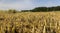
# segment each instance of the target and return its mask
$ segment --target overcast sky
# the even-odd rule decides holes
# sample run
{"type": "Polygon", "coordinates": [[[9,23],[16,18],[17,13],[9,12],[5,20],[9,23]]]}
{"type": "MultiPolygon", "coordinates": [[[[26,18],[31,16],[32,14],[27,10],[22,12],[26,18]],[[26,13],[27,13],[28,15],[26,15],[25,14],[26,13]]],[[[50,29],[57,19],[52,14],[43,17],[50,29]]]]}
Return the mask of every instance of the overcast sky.
{"type": "Polygon", "coordinates": [[[22,10],[28,9],[32,9],[36,7],[46,6],[47,7],[55,6],[59,6],[60,4],[60,0],[0,0],[0,9],[5,9],[3,10],[7,9],[11,9],[22,10]]]}

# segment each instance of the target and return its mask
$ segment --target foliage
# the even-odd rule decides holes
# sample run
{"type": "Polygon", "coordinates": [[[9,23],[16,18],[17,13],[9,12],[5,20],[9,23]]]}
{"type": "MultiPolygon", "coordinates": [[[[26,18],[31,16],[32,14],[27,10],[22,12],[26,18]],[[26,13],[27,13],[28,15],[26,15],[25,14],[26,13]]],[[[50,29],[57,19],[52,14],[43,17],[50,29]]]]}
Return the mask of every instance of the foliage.
{"type": "Polygon", "coordinates": [[[10,9],[7,11],[10,13],[16,13],[18,11],[10,9]]]}
{"type": "Polygon", "coordinates": [[[45,12],[56,11],[60,11],[60,6],[55,6],[57,7],[37,7],[31,10],[24,10],[21,12],[45,12]]]}

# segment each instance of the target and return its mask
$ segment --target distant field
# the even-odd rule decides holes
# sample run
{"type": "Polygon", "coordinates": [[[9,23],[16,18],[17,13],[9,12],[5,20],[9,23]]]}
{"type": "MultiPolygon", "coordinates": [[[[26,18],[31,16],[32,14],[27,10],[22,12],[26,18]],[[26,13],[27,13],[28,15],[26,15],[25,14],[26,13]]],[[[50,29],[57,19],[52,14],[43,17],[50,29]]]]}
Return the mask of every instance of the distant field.
{"type": "Polygon", "coordinates": [[[12,13],[0,12],[0,33],[60,33],[60,12],[24,12],[16,13],[12,13]]]}

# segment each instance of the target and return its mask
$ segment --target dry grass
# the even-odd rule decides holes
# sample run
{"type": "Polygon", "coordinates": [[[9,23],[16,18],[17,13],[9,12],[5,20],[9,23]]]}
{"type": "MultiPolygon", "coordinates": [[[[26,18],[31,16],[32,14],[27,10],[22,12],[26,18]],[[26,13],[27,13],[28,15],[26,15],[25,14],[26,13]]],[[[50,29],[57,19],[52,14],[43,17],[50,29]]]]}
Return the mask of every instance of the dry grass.
{"type": "Polygon", "coordinates": [[[0,33],[60,33],[60,13],[58,12],[22,12],[20,13],[14,13],[16,14],[10,13],[0,13],[0,33]]]}

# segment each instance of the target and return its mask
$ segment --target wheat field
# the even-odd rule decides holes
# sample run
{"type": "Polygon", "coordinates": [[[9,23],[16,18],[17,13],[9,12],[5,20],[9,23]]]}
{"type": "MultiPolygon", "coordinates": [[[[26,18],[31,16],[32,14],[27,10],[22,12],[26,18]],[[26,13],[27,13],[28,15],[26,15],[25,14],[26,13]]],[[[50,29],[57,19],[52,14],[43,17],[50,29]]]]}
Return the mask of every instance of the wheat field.
{"type": "Polygon", "coordinates": [[[10,13],[0,12],[0,33],[60,33],[60,12],[26,12],[14,13],[10,13]]]}

